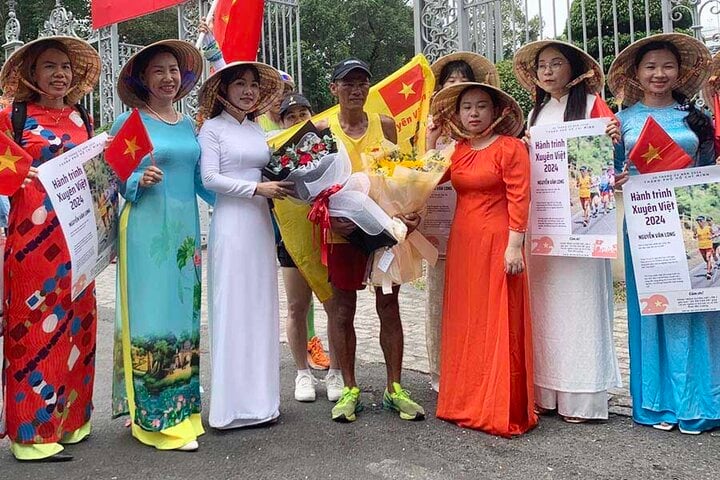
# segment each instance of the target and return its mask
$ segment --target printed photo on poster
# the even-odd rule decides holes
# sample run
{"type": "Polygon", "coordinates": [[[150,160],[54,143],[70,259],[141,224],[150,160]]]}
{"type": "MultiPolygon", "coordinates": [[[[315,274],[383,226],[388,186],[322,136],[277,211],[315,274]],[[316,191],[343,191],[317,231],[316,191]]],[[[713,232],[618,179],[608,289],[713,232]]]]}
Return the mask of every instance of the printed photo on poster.
{"type": "Polygon", "coordinates": [[[616,235],[615,215],[610,213],[615,210],[614,190],[615,184],[615,174],[612,162],[613,156],[613,145],[609,138],[605,135],[599,136],[568,138],[567,143],[571,198],[572,234],[577,235],[595,234],[600,235],[616,235]]]}
{"type": "Polygon", "coordinates": [[[38,168],[38,177],[45,188],[55,211],[70,252],[71,264],[72,299],[76,298],[110,262],[116,255],[118,200],[118,181],[101,157],[108,134],[100,134],[51,160],[38,168]]]}
{"type": "Polygon", "coordinates": [[[617,254],[617,230],[614,193],[613,143],[605,133],[608,119],[590,119],[550,125],[535,126],[530,129],[531,187],[531,213],[530,230],[531,254],[542,255],[597,258],[615,258],[617,254]]]}
{"type": "Polygon", "coordinates": [[[678,205],[678,211],[682,229],[682,234],[688,266],[688,271],[692,289],[712,287],[720,287],[720,274],[718,274],[718,254],[720,250],[720,190],[719,184],[704,184],[675,188],[675,195],[678,205]]]}
{"type": "Polygon", "coordinates": [[[720,230],[715,222],[720,216],[720,167],[712,166],[645,175],[632,176],[623,189],[628,234],[641,312],[644,316],[665,313],[683,313],[720,310],[720,285],[718,269],[718,248],[720,244],[720,230]]]}

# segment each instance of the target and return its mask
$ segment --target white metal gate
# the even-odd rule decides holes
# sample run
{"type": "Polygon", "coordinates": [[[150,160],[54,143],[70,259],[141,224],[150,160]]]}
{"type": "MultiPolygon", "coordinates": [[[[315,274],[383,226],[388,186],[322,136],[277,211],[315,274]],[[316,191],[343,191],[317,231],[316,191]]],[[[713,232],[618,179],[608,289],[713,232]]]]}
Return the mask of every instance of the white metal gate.
{"type": "Polygon", "coordinates": [[[624,45],[650,33],[680,30],[704,40],[712,51],[720,50],[720,0],[481,0],[414,0],[416,51],[423,53],[432,61],[445,54],[458,50],[477,51],[495,62],[511,57],[514,51],[524,43],[543,38],[557,38],[572,42],[590,52],[604,65],[603,59],[617,54],[624,45]]]}

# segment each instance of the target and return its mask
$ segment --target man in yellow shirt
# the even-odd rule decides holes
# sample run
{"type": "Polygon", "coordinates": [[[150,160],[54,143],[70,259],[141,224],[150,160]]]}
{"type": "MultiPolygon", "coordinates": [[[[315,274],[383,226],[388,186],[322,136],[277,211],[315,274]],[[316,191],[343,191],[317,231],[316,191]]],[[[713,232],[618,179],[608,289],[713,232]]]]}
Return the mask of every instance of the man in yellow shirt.
{"type": "MultiPolygon", "coordinates": [[[[334,292],[331,301],[331,316],[328,326],[331,343],[335,348],[335,354],[341,369],[345,386],[341,396],[332,411],[332,419],[341,422],[353,422],[356,418],[355,413],[363,408],[359,398],[360,392],[355,377],[356,336],[354,322],[358,290],[364,289],[368,257],[362,250],[345,240],[357,227],[350,221],[340,218],[331,218],[333,235],[342,237],[334,240],[328,255],[328,276],[334,292]]],[[[355,172],[361,170],[361,152],[366,148],[376,146],[384,139],[397,143],[397,131],[395,122],[391,117],[365,111],[364,107],[369,93],[371,73],[367,64],[361,60],[349,58],[336,65],[331,78],[330,91],[338,100],[340,112],[316,123],[319,130],[329,128],[338,142],[342,142],[348,151],[355,172]]],[[[384,407],[397,411],[401,418],[408,420],[423,419],[425,414],[423,408],[411,399],[408,392],[401,387],[401,373],[403,350],[403,333],[398,304],[399,286],[394,286],[390,294],[384,295],[381,288],[376,289],[376,308],[380,321],[380,341],[387,367],[387,386],[383,400],[384,407]]],[[[400,218],[411,232],[420,223],[419,214],[411,214],[400,218]]]]}
{"type": "Polygon", "coordinates": [[[579,190],[579,194],[580,204],[583,211],[583,226],[585,227],[588,225],[590,209],[591,191],[591,186],[592,180],[588,172],[588,168],[582,165],[579,169],[580,175],[577,180],[577,187],[579,190]]]}
{"type": "Polygon", "coordinates": [[[713,252],[712,229],[704,216],[698,216],[696,219],[698,225],[695,230],[694,237],[698,243],[698,248],[702,258],[706,263],[706,279],[710,280],[712,278],[713,260],[713,252]]]}

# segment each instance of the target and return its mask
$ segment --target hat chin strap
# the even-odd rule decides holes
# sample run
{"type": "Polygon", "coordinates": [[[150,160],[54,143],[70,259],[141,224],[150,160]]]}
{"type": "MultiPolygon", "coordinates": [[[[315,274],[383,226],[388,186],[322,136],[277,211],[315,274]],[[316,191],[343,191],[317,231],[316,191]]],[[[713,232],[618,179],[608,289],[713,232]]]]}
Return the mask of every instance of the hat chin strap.
{"type": "MultiPolygon", "coordinates": [[[[253,109],[246,111],[239,108],[234,105],[220,94],[216,95],[218,100],[223,106],[226,111],[237,120],[240,122],[244,121],[248,113],[254,111],[253,109]]],[[[253,108],[256,106],[254,104],[253,108]]]]}
{"type": "MultiPolygon", "coordinates": [[[[567,84],[566,84],[564,88],[568,89],[568,90],[582,82],[588,79],[594,78],[596,76],[595,71],[591,69],[572,80],[567,84]]],[[[536,76],[532,76],[531,78],[534,84],[542,88],[540,79],[536,76]]]]}
{"type": "Polygon", "coordinates": [[[46,97],[52,100],[57,100],[57,99],[66,97],[69,95],[79,87],[79,83],[72,86],[66,91],[64,95],[60,96],[50,94],[41,89],[25,79],[21,77],[20,81],[29,89],[37,93],[42,96],[46,97]]]}
{"type": "Polygon", "coordinates": [[[470,139],[479,139],[484,138],[492,134],[495,128],[512,113],[512,109],[509,107],[505,107],[499,117],[488,127],[480,133],[476,135],[467,133],[464,129],[462,129],[452,122],[449,122],[449,127],[452,133],[459,138],[470,139]]]}
{"type": "Polygon", "coordinates": [[[570,90],[570,89],[584,81],[595,77],[595,71],[591,69],[568,83],[565,87],[566,89],[570,90]]]}

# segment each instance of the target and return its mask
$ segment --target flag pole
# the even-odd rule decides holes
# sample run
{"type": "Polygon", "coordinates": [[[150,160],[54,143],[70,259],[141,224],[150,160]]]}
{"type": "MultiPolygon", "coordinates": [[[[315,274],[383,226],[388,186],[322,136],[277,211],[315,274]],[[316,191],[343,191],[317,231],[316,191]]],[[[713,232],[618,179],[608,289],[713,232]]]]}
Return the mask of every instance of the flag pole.
{"type": "MultiPolygon", "coordinates": [[[[213,0],[209,8],[208,12],[206,16],[206,22],[209,26],[212,24],[215,11],[220,0],[213,0]]],[[[195,46],[197,49],[201,49],[203,41],[205,36],[205,32],[201,32],[198,37],[195,46]]]]}

